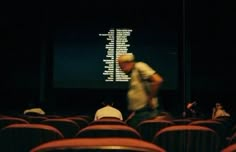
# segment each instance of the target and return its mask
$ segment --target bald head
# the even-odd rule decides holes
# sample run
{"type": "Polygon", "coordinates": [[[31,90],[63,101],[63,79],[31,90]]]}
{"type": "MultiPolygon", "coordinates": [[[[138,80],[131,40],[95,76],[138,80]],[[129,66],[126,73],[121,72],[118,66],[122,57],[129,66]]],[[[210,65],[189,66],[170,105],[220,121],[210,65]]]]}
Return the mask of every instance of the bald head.
{"type": "Polygon", "coordinates": [[[118,61],[119,62],[130,62],[134,61],[135,58],[133,54],[131,53],[126,53],[128,54],[123,54],[119,56],[118,61]]]}
{"type": "Polygon", "coordinates": [[[134,65],[134,60],[135,58],[133,54],[132,53],[128,53],[126,54],[120,55],[118,59],[118,64],[119,62],[120,69],[126,73],[130,73],[134,65]]]}

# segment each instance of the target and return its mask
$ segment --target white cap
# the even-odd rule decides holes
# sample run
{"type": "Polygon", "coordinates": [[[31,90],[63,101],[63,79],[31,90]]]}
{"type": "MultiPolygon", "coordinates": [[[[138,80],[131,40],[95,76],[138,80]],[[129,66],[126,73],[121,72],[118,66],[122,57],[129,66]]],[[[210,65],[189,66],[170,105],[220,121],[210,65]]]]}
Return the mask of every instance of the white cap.
{"type": "Polygon", "coordinates": [[[119,56],[119,62],[127,62],[134,61],[135,58],[133,54],[131,53],[126,53],[128,54],[123,54],[119,56]]]}

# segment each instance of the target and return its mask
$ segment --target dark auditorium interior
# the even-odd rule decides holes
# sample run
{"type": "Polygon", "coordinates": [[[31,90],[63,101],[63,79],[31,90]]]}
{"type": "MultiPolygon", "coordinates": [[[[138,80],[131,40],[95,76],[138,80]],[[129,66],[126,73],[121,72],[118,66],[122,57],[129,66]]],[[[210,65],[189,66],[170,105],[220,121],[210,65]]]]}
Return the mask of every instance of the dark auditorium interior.
{"type": "MultiPolygon", "coordinates": [[[[38,2],[8,4],[2,6],[0,26],[1,34],[1,57],[0,64],[1,68],[0,119],[0,151],[19,152],[29,151],[34,152],[44,152],[63,151],[60,147],[65,145],[64,151],[108,151],[189,151],[193,152],[216,151],[236,151],[236,111],[235,106],[233,66],[234,57],[233,52],[236,48],[233,31],[235,27],[233,21],[235,8],[226,2],[209,0],[199,0],[131,1],[88,1],[72,3],[58,1],[54,3],[38,2]],[[171,119],[151,120],[139,124],[136,128],[132,128],[122,122],[108,118],[100,124],[95,124],[93,119],[96,110],[102,106],[102,102],[106,100],[112,100],[115,107],[121,111],[125,121],[130,113],[127,108],[127,93],[128,87],[127,82],[106,82],[105,79],[109,76],[104,75],[106,54],[110,52],[106,47],[109,42],[104,35],[113,30],[117,32],[120,29],[129,29],[133,30],[127,37],[128,51],[132,51],[138,59],[149,63],[164,77],[164,82],[157,94],[163,111],[171,115],[171,119]],[[186,109],[186,103],[195,101],[202,117],[192,119],[183,117],[183,113],[186,109]],[[29,104],[39,105],[47,114],[43,116],[23,116],[23,111],[28,108],[29,104]],[[212,120],[212,110],[218,101],[231,116],[212,120]],[[24,133],[23,128],[28,128],[44,127],[43,138],[37,144],[40,135],[29,131],[24,133]],[[12,132],[17,128],[21,128],[22,134],[16,137],[17,132],[12,132]],[[18,149],[8,146],[13,139],[20,138],[13,142],[18,149]],[[31,132],[32,141],[22,135],[31,132]],[[115,150],[103,147],[120,147],[115,150]],[[181,133],[188,131],[188,137],[181,133]],[[105,140],[111,141],[104,145],[105,140]],[[30,126],[24,127],[22,124],[26,124],[30,126]],[[28,146],[21,146],[29,142],[28,146]],[[191,136],[196,137],[187,140],[191,136]]],[[[119,50],[118,44],[113,50],[119,50]]],[[[119,39],[115,34],[115,42],[119,39]]]]}

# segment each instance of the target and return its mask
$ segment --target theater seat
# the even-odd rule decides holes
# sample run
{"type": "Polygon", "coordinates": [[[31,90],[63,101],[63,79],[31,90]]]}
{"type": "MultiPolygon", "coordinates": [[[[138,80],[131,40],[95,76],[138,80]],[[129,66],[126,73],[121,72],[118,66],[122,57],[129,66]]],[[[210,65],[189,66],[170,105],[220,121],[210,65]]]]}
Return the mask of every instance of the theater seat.
{"type": "Polygon", "coordinates": [[[67,139],[56,141],[49,142],[36,147],[29,152],[81,152],[101,152],[105,151],[114,152],[165,152],[165,150],[151,143],[142,140],[129,138],[83,138],[79,139],[67,139]]]}
{"type": "Polygon", "coordinates": [[[170,121],[162,120],[158,120],[152,119],[154,120],[145,120],[138,124],[138,126],[136,128],[137,130],[141,135],[144,140],[149,141],[151,142],[153,138],[157,131],[159,131],[164,128],[170,126],[174,125],[174,123],[170,121]]]}
{"type": "Polygon", "coordinates": [[[221,152],[236,152],[236,144],[231,144],[233,145],[230,145],[221,150],[221,152]]]}
{"type": "Polygon", "coordinates": [[[26,120],[31,123],[39,123],[44,120],[49,119],[47,117],[41,116],[28,116],[24,118],[26,119],[26,120]]]}
{"type": "Polygon", "coordinates": [[[229,144],[236,144],[236,131],[230,138],[229,144]]]}
{"type": "Polygon", "coordinates": [[[84,128],[77,133],[76,137],[82,138],[91,137],[122,137],[137,138],[141,139],[141,136],[136,130],[131,127],[123,125],[110,125],[107,124],[103,125],[94,125],[88,126],[84,128]]]}
{"type": "Polygon", "coordinates": [[[174,151],[183,152],[218,152],[219,150],[219,137],[217,133],[211,129],[210,129],[206,127],[199,126],[183,125],[178,125],[176,126],[172,126],[165,128],[158,132],[157,132],[155,136],[154,135],[153,143],[162,147],[168,151],[169,152],[176,152],[174,151]]]}
{"type": "Polygon", "coordinates": [[[213,130],[218,134],[220,138],[220,142],[221,148],[225,146],[224,145],[226,144],[225,136],[226,138],[226,132],[227,130],[225,126],[221,123],[217,121],[213,120],[199,120],[197,121],[192,122],[188,125],[194,125],[207,127],[213,130]]]}
{"type": "Polygon", "coordinates": [[[172,121],[176,124],[174,125],[186,125],[190,123],[191,123],[192,120],[188,119],[176,119],[172,121]]]}
{"type": "Polygon", "coordinates": [[[15,124],[7,126],[0,131],[0,151],[3,152],[27,152],[34,147],[40,144],[50,141],[63,138],[63,135],[55,128],[47,125],[37,124],[15,124]]]}
{"type": "Polygon", "coordinates": [[[119,119],[113,118],[108,117],[110,118],[105,118],[97,120],[92,121],[89,125],[95,125],[102,124],[102,125],[106,124],[110,124],[123,125],[128,125],[123,121],[119,119]]]}
{"type": "Polygon", "coordinates": [[[21,118],[9,117],[4,117],[0,118],[0,129],[12,124],[28,124],[29,122],[21,118]]]}
{"type": "Polygon", "coordinates": [[[88,121],[89,122],[90,122],[94,119],[90,116],[86,115],[78,115],[73,117],[79,117],[84,119],[88,121]]]}
{"type": "Polygon", "coordinates": [[[84,128],[84,127],[88,126],[88,122],[85,118],[77,117],[68,117],[64,118],[67,119],[71,120],[75,122],[79,125],[80,129],[84,128]]]}
{"type": "Polygon", "coordinates": [[[56,128],[62,133],[65,138],[70,138],[74,137],[79,130],[80,128],[74,121],[67,119],[48,119],[43,121],[40,123],[52,126],[56,128]]]}

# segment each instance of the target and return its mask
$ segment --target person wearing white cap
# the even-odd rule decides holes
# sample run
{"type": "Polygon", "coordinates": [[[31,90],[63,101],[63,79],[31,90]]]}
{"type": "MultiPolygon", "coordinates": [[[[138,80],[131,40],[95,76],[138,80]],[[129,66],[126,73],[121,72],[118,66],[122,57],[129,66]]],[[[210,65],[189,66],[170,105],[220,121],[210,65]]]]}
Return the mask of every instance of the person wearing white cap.
{"type": "Polygon", "coordinates": [[[163,78],[153,69],[147,64],[143,62],[136,62],[134,56],[131,52],[126,54],[120,55],[118,58],[118,62],[121,70],[127,74],[129,74],[131,78],[130,80],[129,89],[127,94],[128,100],[128,109],[132,111],[133,111],[132,116],[133,117],[129,117],[127,122],[130,126],[135,127],[142,121],[148,119],[153,118],[158,115],[158,102],[157,93],[163,81],[163,78]]]}
{"type": "Polygon", "coordinates": [[[98,109],[95,114],[94,120],[97,120],[108,117],[109,118],[115,118],[121,120],[123,120],[123,118],[122,114],[120,110],[114,107],[113,108],[114,103],[111,98],[107,98],[106,100],[102,102],[103,107],[98,109]]]}

